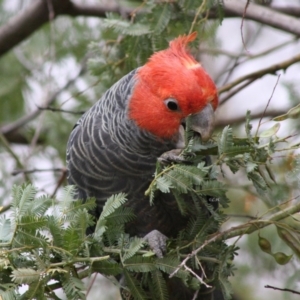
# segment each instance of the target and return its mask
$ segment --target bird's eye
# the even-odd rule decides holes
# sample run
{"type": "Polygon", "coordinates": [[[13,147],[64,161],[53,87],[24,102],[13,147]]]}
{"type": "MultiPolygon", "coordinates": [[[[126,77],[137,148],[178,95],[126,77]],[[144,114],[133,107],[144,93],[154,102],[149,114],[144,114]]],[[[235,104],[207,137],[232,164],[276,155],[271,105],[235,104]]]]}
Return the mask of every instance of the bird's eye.
{"type": "Polygon", "coordinates": [[[169,99],[165,100],[165,103],[168,109],[172,111],[177,111],[179,108],[177,101],[178,100],[172,99],[169,99]]]}

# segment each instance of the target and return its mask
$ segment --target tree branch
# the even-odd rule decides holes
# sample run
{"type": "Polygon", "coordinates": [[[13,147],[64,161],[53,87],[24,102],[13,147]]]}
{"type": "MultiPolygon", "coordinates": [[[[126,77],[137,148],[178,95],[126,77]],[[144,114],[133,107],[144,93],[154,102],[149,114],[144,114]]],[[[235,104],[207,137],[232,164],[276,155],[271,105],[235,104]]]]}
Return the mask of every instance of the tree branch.
{"type": "MultiPolygon", "coordinates": [[[[20,11],[17,15],[13,17],[5,24],[0,29],[0,56],[4,54],[25,39],[50,20],[47,1],[41,0],[36,0],[24,10],[20,11]]],[[[111,12],[124,13],[125,10],[117,6],[89,5],[76,4],[69,0],[50,0],[54,14],[53,19],[60,15],[79,16],[90,16],[105,17],[107,12],[111,12]]]]}
{"type": "MultiPolygon", "coordinates": [[[[33,4],[26,6],[28,7],[12,18],[5,24],[0,28],[0,55],[3,55],[19,43],[24,40],[44,24],[49,21],[49,13],[47,5],[47,1],[39,0],[31,2],[33,4]]],[[[55,16],[59,13],[67,9],[72,3],[68,0],[52,0],[53,7],[55,14],[55,16]]]]}
{"type": "Polygon", "coordinates": [[[232,227],[222,232],[216,234],[209,238],[199,247],[192,252],[186,257],[169,277],[172,278],[181,268],[185,267],[188,260],[195,256],[204,248],[209,244],[216,241],[221,240],[226,240],[231,238],[240,236],[246,234],[250,234],[256,231],[269,225],[282,220],[300,211],[300,203],[294,205],[287,207],[287,208],[273,214],[267,219],[257,219],[238,226],[232,227]]]}
{"type": "Polygon", "coordinates": [[[300,295],[300,292],[295,291],[295,290],[284,288],[280,288],[268,285],[265,285],[265,288],[267,288],[281,291],[288,292],[300,295]]]}
{"type": "MultiPolygon", "coordinates": [[[[16,121],[7,125],[0,127],[0,133],[4,135],[10,134],[10,133],[15,131],[22,127],[34,119],[44,111],[40,108],[40,107],[28,114],[20,118],[16,121]]],[[[43,105],[45,107],[49,107],[56,100],[57,96],[71,85],[76,81],[78,77],[82,75],[86,68],[86,59],[84,59],[81,65],[81,67],[78,73],[72,78],[68,81],[58,90],[48,97],[43,105]]]]}
{"type": "Polygon", "coordinates": [[[245,11],[245,7],[247,3],[240,0],[224,0],[224,6],[225,14],[230,13],[236,14],[238,16],[243,16],[244,13],[246,19],[254,20],[272,27],[300,36],[300,20],[290,16],[286,15],[271,8],[249,2],[247,9],[245,11]]]}
{"type": "MultiPolygon", "coordinates": [[[[48,8],[47,1],[41,0],[36,0],[24,10],[21,11],[0,28],[0,56],[3,55],[28,37],[51,19],[48,8]]],[[[245,18],[253,20],[291,33],[300,36],[300,21],[295,18],[300,16],[300,7],[278,7],[268,8],[257,4],[251,3],[245,13],[245,18]],[[287,14],[294,16],[295,17],[288,16],[287,14]]],[[[53,13],[52,20],[60,15],[68,15],[74,17],[80,16],[91,17],[106,17],[106,13],[111,12],[118,13],[126,18],[131,14],[132,9],[115,5],[110,6],[97,4],[92,5],[76,3],[70,0],[50,0],[53,13]]],[[[245,3],[238,0],[224,0],[224,17],[241,17],[245,8],[245,3]]],[[[213,19],[217,17],[216,11],[210,10],[208,17],[213,19]]],[[[138,13],[144,12],[141,9],[138,13]]]]}
{"type": "Polygon", "coordinates": [[[24,169],[17,169],[12,172],[12,175],[15,176],[21,173],[27,174],[39,172],[66,172],[66,168],[62,167],[61,168],[57,168],[41,169],[32,169],[28,170],[24,169]]]}
{"type": "Polygon", "coordinates": [[[289,59],[266,68],[247,74],[224,86],[219,89],[219,94],[223,93],[232,89],[232,88],[249,79],[257,79],[262,77],[267,74],[276,74],[277,71],[281,70],[285,70],[290,66],[298,62],[300,62],[300,53],[295,56],[289,59]]]}
{"type": "MultiPolygon", "coordinates": [[[[237,115],[226,115],[226,117],[225,119],[223,114],[222,117],[223,118],[218,118],[218,116],[217,116],[215,124],[216,127],[223,127],[227,125],[233,124],[235,125],[240,124],[245,122],[245,115],[235,116],[237,115]]],[[[272,118],[286,113],[288,109],[275,109],[277,110],[272,109],[265,112],[264,117],[265,118],[269,117],[272,118]]],[[[254,113],[251,113],[251,120],[261,118],[263,114],[262,112],[258,112],[254,113]]]]}

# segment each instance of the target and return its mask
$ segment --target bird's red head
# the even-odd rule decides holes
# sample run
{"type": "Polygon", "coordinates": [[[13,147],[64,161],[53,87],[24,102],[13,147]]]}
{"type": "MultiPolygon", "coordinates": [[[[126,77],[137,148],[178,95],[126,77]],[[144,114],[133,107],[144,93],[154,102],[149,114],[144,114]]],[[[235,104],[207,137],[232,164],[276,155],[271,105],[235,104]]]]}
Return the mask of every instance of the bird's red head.
{"type": "Polygon", "coordinates": [[[186,45],[196,38],[197,32],[179,37],[170,42],[169,48],[153,54],[145,65],[139,69],[136,75],[137,81],[136,85],[129,103],[129,118],[135,121],[140,128],[144,129],[161,138],[170,138],[176,134],[183,119],[191,114],[195,114],[199,112],[210,102],[215,111],[218,104],[218,99],[216,86],[210,77],[202,67],[187,50],[186,45]]]}

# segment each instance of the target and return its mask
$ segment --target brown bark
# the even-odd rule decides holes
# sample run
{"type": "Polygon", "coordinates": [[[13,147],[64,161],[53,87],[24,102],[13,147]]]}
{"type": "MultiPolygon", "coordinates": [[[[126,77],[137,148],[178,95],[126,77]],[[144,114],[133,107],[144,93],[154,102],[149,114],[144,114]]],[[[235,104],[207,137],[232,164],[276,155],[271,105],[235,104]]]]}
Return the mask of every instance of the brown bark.
{"type": "MultiPolygon", "coordinates": [[[[35,0],[32,5],[21,11],[0,28],[0,56],[5,54],[15,46],[24,40],[46,23],[53,20],[60,15],[68,15],[73,17],[80,16],[84,16],[105,17],[107,12],[114,12],[126,16],[130,15],[131,10],[125,7],[114,5],[107,6],[101,5],[95,5],[79,4],[75,3],[70,0],[35,0]]],[[[225,17],[240,17],[244,15],[245,19],[250,19],[285,31],[295,35],[300,36],[300,20],[293,17],[300,17],[300,7],[265,7],[252,3],[245,9],[245,3],[238,0],[224,0],[224,13],[225,17]]],[[[216,13],[212,10],[209,16],[211,18],[217,18],[216,13]]]]}

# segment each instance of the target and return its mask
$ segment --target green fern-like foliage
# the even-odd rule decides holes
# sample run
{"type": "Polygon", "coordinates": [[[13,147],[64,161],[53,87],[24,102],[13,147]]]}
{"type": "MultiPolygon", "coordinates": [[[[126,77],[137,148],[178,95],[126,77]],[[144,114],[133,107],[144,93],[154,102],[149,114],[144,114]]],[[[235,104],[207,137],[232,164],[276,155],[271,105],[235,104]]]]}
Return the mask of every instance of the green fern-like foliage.
{"type": "MultiPolygon", "coordinates": [[[[230,204],[226,196],[227,187],[219,178],[226,175],[222,169],[226,164],[232,172],[242,169],[258,193],[266,202],[270,200],[267,195],[275,195],[276,190],[270,192],[274,177],[268,165],[272,154],[281,140],[271,130],[261,136],[268,136],[268,140],[253,134],[250,121],[250,113],[246,115],[246,138],[236,138],[231,128],[226,126],[213,142],[204,144],[189,131],[187,121],[186,138],[187,147],[181,153],[184,159],[181,163],[175,162],[165,165],[158,164],[153,180],[146,192],[149,196],[149,201],[155,200],[156,192],[173,193],[182,214],[190,218],[186,226],[175,238],[168,240],[167,250],[163,258],[157,258],[143,238],[131,236],[125,232],[125,224],[136,218],[130,208],[124,205],[127,200],[125,194],[112,195],[107,201],[98,220],[94,220],[89,213],[95,206],[94,198],[84,201],[74,200],[74,187],[67,186],[59,199],[53,199],[44,195],[40,196],[32,185],[14,186],[12,193],[12,205],[10,214],[0,214],[0,296],[4,299],[59,299],[55,292],[58,288],[62,289],[68,299],[86,299],[85,292],[81,279],[97,272],[109,277],[113,276],[124,277],[119,284],[123,296],[133,299],[170,299],[167,286],[171,276],[196,293],[206,291],[208,286],[213,286],[221,290],[226,300],[231,298],[231,288],[228,278],[234,275],[233,259],[238,249],[233,245],[226,245],[226,239],[232,232],[220,234],[220,228],[227,217],[222,211],[230,204]],[[85,230],[95,226],[94,234],[87,236],[85,230]],[[25,284],[29,287],[21,296],[19,287],[25,284]],[[214,157],[212,161],[206,155],[214,157]]],[[[281,225],[279,235],[295,253],[299,253],[295,237],[297,233],[294,228],[281,225]]],[[[294,158],[292,170],[286,175],[297,188],[299,183],[299,158],[294,158]]],[[[239,231],[233,236],[238,236],[247,232],[251,227],[251,223],[244,231],[239,231]]],[[[254,227],[256,231],[264,223],[258,222],[254,227]]]]}
{"type": "Polygon", "coordinates": [[[113,13],[107,14],[107,18],[102,21],[102,30],[101,45],[94,42],[90,44],[91,57],[89,61],[89,67],[93,75],[98,76],[101,74],[101,82],[99,82],[99,87],[102,93],[121,77],[136,68],[144,64],[153,53],[167,47],[170,40],[183,34],[187,34],[192,31],[196,31],[201,32],[201,40],[212,39],[217,28],[216,24],[222,21],[222,4],[218,1],[199,1],[183,0],[181,1],[163,1],[159,2],[147,1],[140,3],[136,1],[128,1],[135,9],[136,14],[132,14],[128,20],[117,14],[113,13]],[[219,17],[218,21],[206,23],[207,13],[210,9],[214,9],[219,17]],[[108,41],[103,47],[103,40],[107,39],[108,41]]]}

